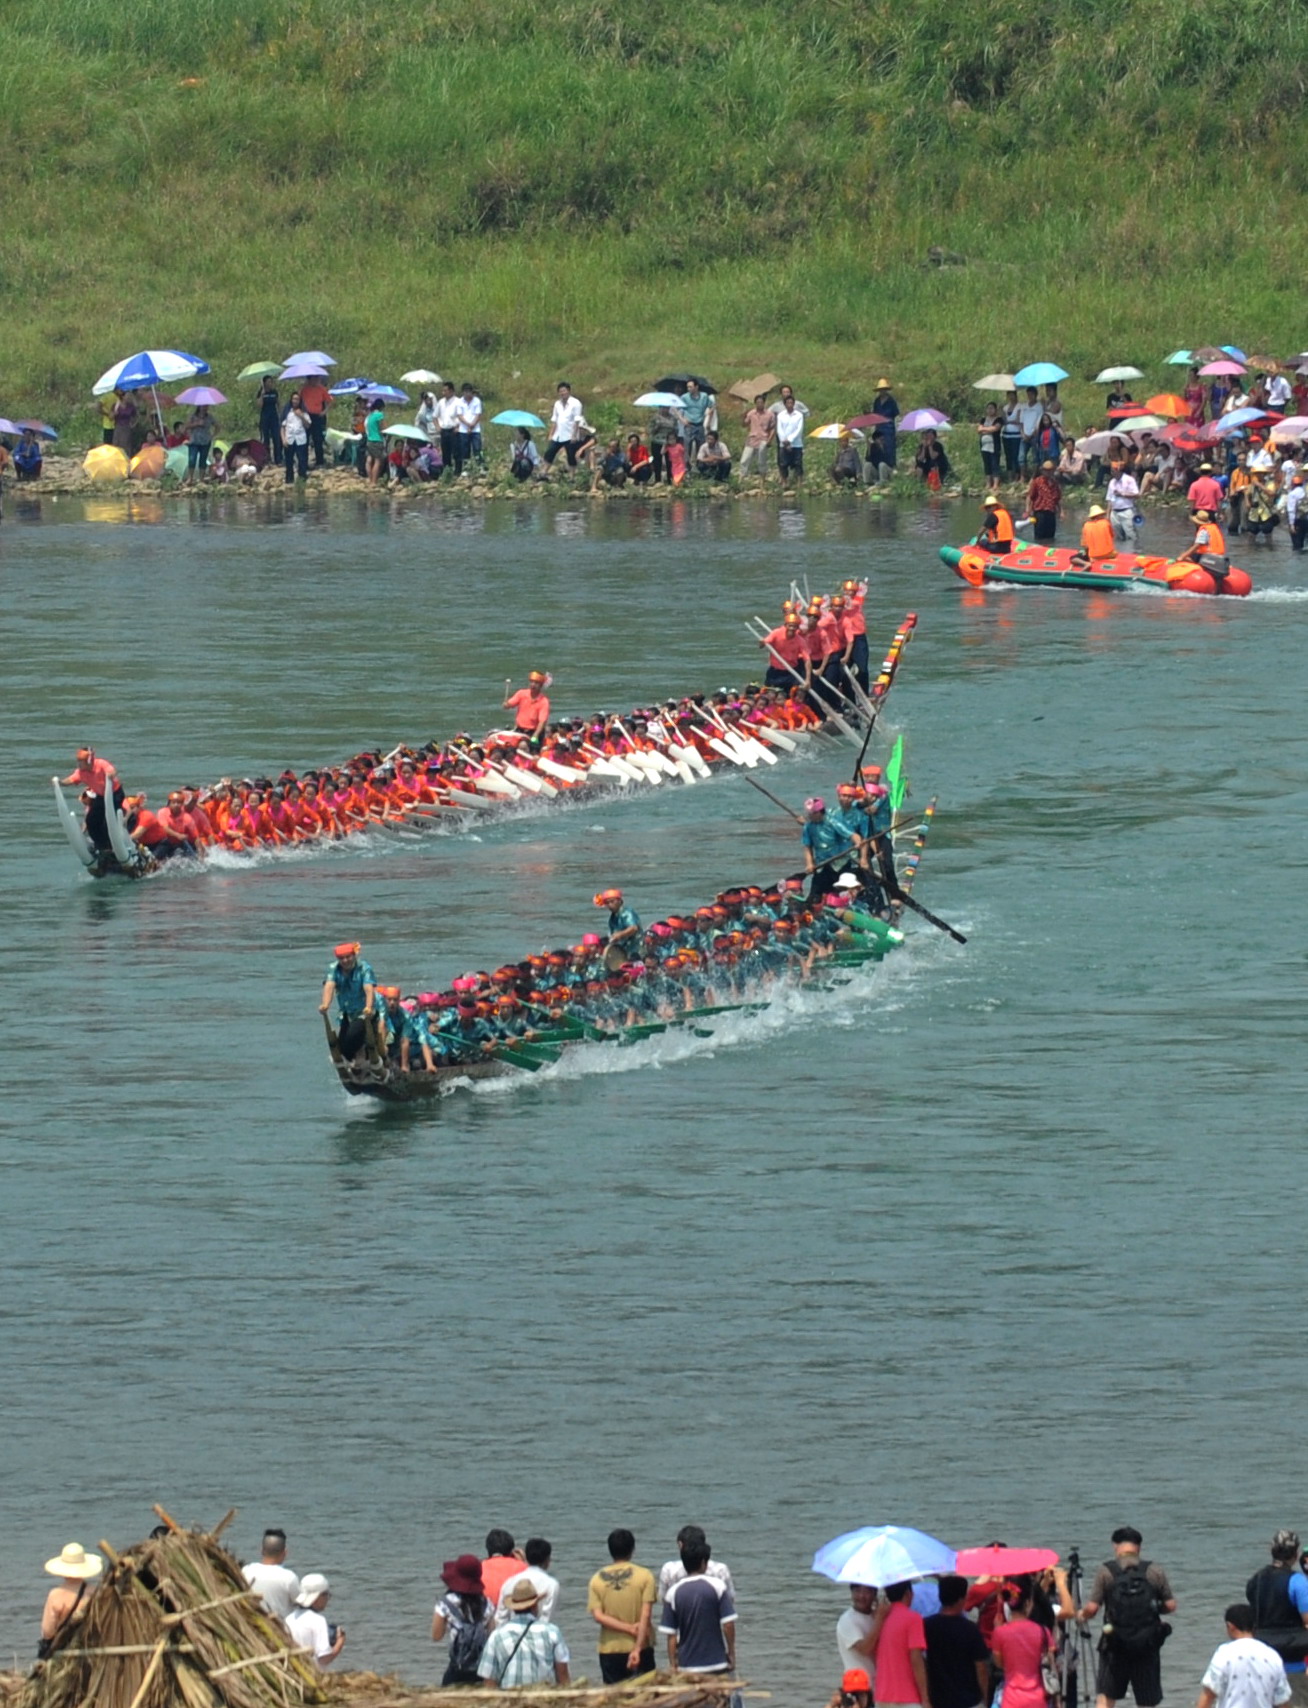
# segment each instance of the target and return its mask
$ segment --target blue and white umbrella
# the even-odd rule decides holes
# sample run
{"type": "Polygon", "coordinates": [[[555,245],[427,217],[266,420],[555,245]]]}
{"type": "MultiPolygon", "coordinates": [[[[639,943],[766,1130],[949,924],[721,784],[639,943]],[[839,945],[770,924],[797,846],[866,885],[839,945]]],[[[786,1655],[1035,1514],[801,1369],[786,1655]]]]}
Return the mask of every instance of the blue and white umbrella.
{"type": "Polygon", "coordinates": [[[816,1552],[811,1570],[839,1582],[882,1586],[954,1571],[956,1552],[933,1536],[909,1527],[890,1525],[860,1528],[837,1537],[816,1552]]]}
{"type": "Polygon", "coordinates": [[[201,358],[184,352],[169,350],[144,350],[121,361],[104,373],[92,388],[92,395],[101,396],[117,390],[129,391],[176,383],[210,371],[210,365],[201,358]]]}
{"type": "Polygon", "coordinates": [[[352,377],[340,381],[330,389],[329,396],[348,396],[373,390],[374,382],[366,378],[360,377],[352,377]]]}
{"type": "Polygon", "coordinates": [[[360,395],[371,400],[401,403],[408,402],[408,394],[400,389],[387,385],[373,383],[369,382],[359,388],[360,395]]]}
{"type": "Polygon", "coordinates": [[[1013,375],[1015,385],[1021,387],[1055,384],[1068,378],[1067,372],[1051,362],[1038,362],[1027,365],[1013,375]]]}

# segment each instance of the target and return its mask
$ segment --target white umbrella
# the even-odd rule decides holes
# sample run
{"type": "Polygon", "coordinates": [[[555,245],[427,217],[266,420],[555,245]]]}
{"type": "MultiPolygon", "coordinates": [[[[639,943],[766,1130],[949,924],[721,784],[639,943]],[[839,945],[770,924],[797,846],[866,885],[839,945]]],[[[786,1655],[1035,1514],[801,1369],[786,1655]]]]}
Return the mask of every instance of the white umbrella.
{"type": "Polygon", "coordinates": [[[430,385],[442,383],[442,376],[430,370],[420,368],[407,372],[400,376],[401,384],[408,383],[430,385]]]}
{"type": "Polygon", "coordinates": [[[651,391],[642,394],[634,400],[633,406],[645,408],[681,408],[681,397],[676,394],[660,391],[651,391]]]}
{"type": "Polygon", "coordinates": [[[1142,371],[1132,366],[1117,366],[1103,369],[1095,378],[1094,384],[1103,384],[1144,378],[1142,371]]]}
{"type": "Polygon", "coordinates": [[[953,1571],[956,1557],[955,1551],[933,1536],[908,1527],[888,1525],[862,1528],[839,1536],[816,1552],[811,1570],[839,1582],[881,1586],[953,1571]]]}
{"type": "Polygon", "coordinates": [[[973,383],[973,389],[1001,391],[1005,392],[1017,389],[1012,374],[998,373],[991,373],[973,383]]]}
{"type": "Polygon", "coordinates": [[[1124,432],[1151,431],[1161,428],[1167,424],[1162,417],[1148,413],[1141,413],[1117,423],[1118,430],[1124,432]]]}

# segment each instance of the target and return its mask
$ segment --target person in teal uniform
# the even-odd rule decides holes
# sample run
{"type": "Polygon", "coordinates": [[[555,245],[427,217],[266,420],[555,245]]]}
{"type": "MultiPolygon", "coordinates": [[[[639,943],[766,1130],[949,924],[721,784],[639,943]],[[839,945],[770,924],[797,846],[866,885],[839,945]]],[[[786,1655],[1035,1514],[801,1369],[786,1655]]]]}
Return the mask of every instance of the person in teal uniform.
{"type": "Polygon", "coordinates": [[[362,1054],[368,1043],[368,1020],[374,1014],[376,999],[376,976],[372,968],[360,955],[361,945],[357,942],[346,942],[335,945],[335,958],[326,971],[318,1012],[327,1015],[335,1001],[339,1015],[338,1046],[346,1061],[353,1061],[362,1054]]]}

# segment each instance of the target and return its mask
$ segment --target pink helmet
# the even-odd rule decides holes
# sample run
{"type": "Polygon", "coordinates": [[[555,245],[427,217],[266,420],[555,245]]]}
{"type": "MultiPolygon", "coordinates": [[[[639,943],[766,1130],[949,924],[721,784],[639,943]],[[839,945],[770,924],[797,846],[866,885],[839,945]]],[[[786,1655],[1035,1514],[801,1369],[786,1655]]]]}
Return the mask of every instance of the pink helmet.
{"type": "Polygon", "coordinates": [[[804,805],[806,813],[820,813],[825,812],[825,801],[820,797],[814,796],[806,799],[804,805]]]}

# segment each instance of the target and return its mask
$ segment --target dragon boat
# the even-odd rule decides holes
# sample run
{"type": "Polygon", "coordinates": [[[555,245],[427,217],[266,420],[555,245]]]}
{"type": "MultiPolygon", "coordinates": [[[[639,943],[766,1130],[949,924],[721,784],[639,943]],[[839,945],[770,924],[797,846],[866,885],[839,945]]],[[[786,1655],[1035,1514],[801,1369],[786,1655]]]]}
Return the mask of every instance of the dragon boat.
{"type": "MultiPolygon", "coordinates": [[[[449,741],[364,753],[330,768],[233,783],[227,779],[194,792],[194,804],[217,821],[194,848],[162,861],[133,841],[131,820],[111,801],[106,801],[107,848],[95,846],[56,778],[51,779],[60,823],[73,852],[92,877],[143,878],[179,861],[197,867],[214,846],[237,858],[271,848],[336,843],[363,832],[412,825],[485,821],[535,802],[627,792],[672,783],[695,785],[722,771],[770,766],[837,732],[862,741],[861,727],[831,713],[824,717],[795,692],[757,688],[701,694],[616,716],[610,713],[555,721],[538,749],[515,730],[493,729],[479,743],[462,734],[449,741]],[[267,805],[276,796],[276,819],[267,805]]],[[[911,612],[896,632],[865,698],[864,727],[879,716],[917,622],[911,612]]]]}
{"type": "Polygon", "coordinates": [[[1118,590],[1140,585],[1162,592],[1243,597],[1251,592],[1253,583],[1246,571],[1233,567],[1219,579],[1198,565],[1163,557],[1122,553],[1085,565],[1075,564],[1073,549],[1021,543],[1002,557],[973,545],[940,547],[940,558],[964,581],[974,587],[996,584],[1009,584],[1118,590]]]}
{"type": "MultiPolygon", "coordinates": [[[[792,891],[792,902],[770,924],[754,907],[776,908],[777,893],[755,888],[722,892],[723,928],[711,943],[695,930],[696,917],[672,916],[644,934],[641,960],[622,967],[616,994],[591,995],[593,983],[614,984],[614,976],[580,987],[536,984],[537,967],[575,954],[562,950],[455,981],[464,992],[475,989],[481,1019],[502,1012],[495,992],[512,990],[511,1021],[494,1041],[475,1039],[462,1053],[457,1033],[449,1038],[454,1059],[439,1061],[434,1069],[403,1067],[377,1022],[367,1022],[364,1048],[348,1061],[340,1049],[340,1035],[324,1017],[329,1053],[340,1084],[349,1095],[402,1105],[440,1096],[468,1081],[535,1073],[559,1060],[570,1049],[585,1043],[622,1047],[679,1029],[709,1038],[723,1016],[762,1011],[782,990],[847,983],[853,970],[879,963],[905,940],[897,922],[902,906],[911,905],[937,925],[945,925],[913,901],[911,892],[937,804],[934,797],[911,829],[912,846],[902,866],[892,919],[834,902],[809,904],[792,891]]],[[[456,988],[398,1001],[403,1011],[451,1012],[459,997],[456,988]]]]}

